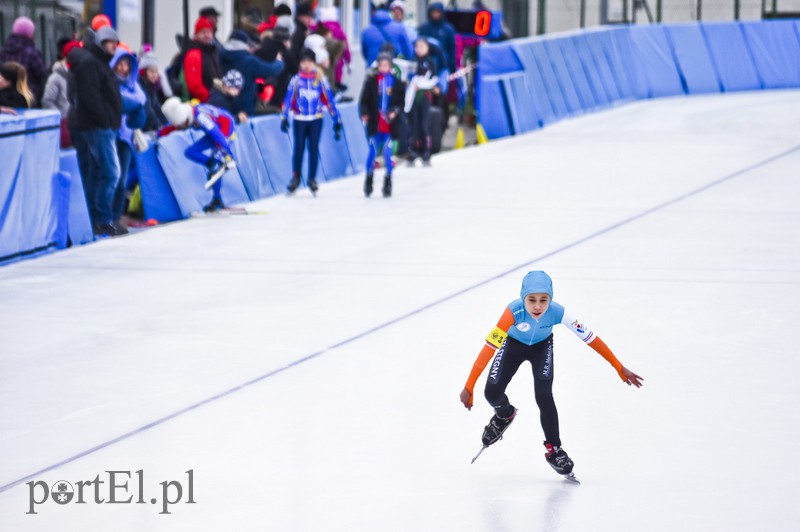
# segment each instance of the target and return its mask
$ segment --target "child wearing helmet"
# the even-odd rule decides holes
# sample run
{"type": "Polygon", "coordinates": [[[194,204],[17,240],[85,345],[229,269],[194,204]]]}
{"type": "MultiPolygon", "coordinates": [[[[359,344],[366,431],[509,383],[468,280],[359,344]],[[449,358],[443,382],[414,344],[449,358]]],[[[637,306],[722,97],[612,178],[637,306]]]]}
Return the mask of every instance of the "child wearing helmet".
{"type": "Polygon", "coordinates": [[[159,131],[159,138],[173,131],[192,128],[205,132],[205,135],[188,147],[184,153],[187,158],[207,168],[207,188],[211,187],[213,191],[212,201],[203,207],[204,213],[225,209],[221,196],[221,179],[226,171],[235,167],[231,146],[235,131],[235,120],[227,111],[208,104],[195,104],[183,102],[177,97],[171,97],[162,105],[162,111],[171,125],[159,131]]]}
{"type": "Polygon", "coordinates": [[[508,305],[494,329],[486,339],[486,343],[475,362],[459,399],[468,410],[473,406],[473,387],[489,360],[493,358],[485,389],[485,396],[495,412],[482,435],[483,450],[499,440],[516,415],[517,409],[511,405],[505,391],[511,379],[524,361],[529,361],[533,367],[535,396],[545,437],[546,460],[559,474],[572,476],[573,462],[561,446],[558,416],[552,393],[554,362],[552,327],[560,324],[565,326],[612,365],[624,383],[638,387],[642,386],[642,377],[624,367],[600,338],[562,306],[553,300],[552,279],[544,271],[530,271],[523,280],[519,298],[508,305]]]}

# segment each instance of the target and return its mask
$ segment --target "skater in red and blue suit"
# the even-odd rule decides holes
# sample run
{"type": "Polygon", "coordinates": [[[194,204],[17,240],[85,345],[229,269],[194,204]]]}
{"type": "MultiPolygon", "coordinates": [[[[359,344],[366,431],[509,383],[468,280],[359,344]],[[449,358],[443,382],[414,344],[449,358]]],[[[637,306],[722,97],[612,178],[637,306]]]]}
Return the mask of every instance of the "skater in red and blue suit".
{"type": "Polygon", "coordinates": [[[176,97],[171,97],[162,105],[162,110],[171,125],[159,131],[159,136],[163,136],[174,130],[179,130],[191,127],[203,131],[205,135],[186,149],[184,153],[187,158],[206,167],[208,180],[213,182],[212,186],[213,196],[212,201],[202,209],[207,213],[226,208],[221,197],[222,176],[227,170],[235,167],[230,142],[234,139],[235,129],[235,118],[226,111],[212,105],[199,103],[195,105],[182,102],[176,97]]]}
{"type": "Polygon", "coordinates": [[[394,165],[392,159],[393,143],[399,136],[402,124],[400,119],[402,115],[405,97],[405,83],[392,74],[393,60],[392,54],[382,51],[377,57],[377,72],[365,79],[360,98],[360,113],[366,128],[369,141],[369,148],[366,166],[366,176],[364,186],[364,194],[369,197],[373,190],[373,180],[376,157],[382,150],[386,169],[382,193],[384,197],[390,197],[392,192],[392,172],[394,165]]]}
{"type": "Polygon", "coordinates": [[[328,109],[333,119],[334,136],[337,141],[341,138],[341,118],[335,105],[332,91],[323,74],[317,67],[315,53],[311,50],[305,49],[300,53],[299,72],[290,80],[282,108],[281,131],[288,133],[289,127],[289,115],[293,115],[293,137],[294,141],[292,165],[293,172],[292,179],[287,188],[288,192],[292,193],[299,187],[303,156],[307,145],[309,157],[307,186],[314,195],[318,189],[316,175],[319,158],[319,142],[322,130],[324,107],[328,109]]]}
{"type": "Polygon", "coordinates": [[[508,305],[476,360],[459,399],[468,410],[473,406],[473,389],[478,378],[488,363],[492,361],[485,389],[485,397],[496,412],[483,432],[482,441],[485,448],[499,440],[516,415],[517,409],[511,405],[505,391],[511,379],[524,361],[529,361],[533,367],[535,396],[545,437],[546,461],[561,475],[571,475],[574,463],[561,446],[558,415],[552,393],[554,362],[552,327],[560,324],[565,326],[612,365],[623,382],[641,388],[643,378],[623,366],[608,347],[598,336],[553,299],[552,279],[544,271],[530,271],[523,280],[520,297],[508,305]]]}

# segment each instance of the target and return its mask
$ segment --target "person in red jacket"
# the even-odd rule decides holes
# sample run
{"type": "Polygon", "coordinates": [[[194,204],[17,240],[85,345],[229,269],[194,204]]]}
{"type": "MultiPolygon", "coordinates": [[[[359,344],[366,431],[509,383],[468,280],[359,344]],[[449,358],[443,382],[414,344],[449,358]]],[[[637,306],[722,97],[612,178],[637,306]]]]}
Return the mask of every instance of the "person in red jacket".
{"type": "Polygon", "coordinates": [[[215,79],[221,79],[221,70],[217,50],[214,41],[214,28],[211,21],[204,17],[199,17],[195,24],[194,31],[194,38],[191,42],[184,58],[183,69],[187,90],[191,98],[205,103],[208,99],[215,79]]]}

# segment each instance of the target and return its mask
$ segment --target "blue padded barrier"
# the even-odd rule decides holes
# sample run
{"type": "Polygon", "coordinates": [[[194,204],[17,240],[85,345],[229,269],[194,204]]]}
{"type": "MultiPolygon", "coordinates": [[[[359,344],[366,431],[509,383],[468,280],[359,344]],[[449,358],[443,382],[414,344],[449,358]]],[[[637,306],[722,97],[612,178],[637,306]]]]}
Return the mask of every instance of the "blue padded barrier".
{"type": "Polygon", "coordinates": [[[134,151],[134,156],[139,174],[139,183],[145,219],[154,219],[162,223],[183,219],[183,215],[164,171],[158,159],[157,148],[154,143],[148,150],[142,153],[134,151]]]}
{"type": "Polygon", "coordinates": [[[493,139],[508,136],[513,134],[512,126],[502,84],[502,76],[483,76],[481,86],[478,96],[478,101],[480,112],[479,120],[483,127],[488,138],[493,139]]]}
{"type": "Polygon", "coordinates": [[[524,73],[517,74],[510,74],[504,77],[501,82],[511,119],[511,125],[515,134],[518,134],[540,128],[540,121],[532,101],[524,73]]]}
{"type": "Polygon", "coordinates": [[[631,67],[619,49],[618,40],[616,34],[623,30],[617,28],[601,31],[597,31],[591,32],[590,39],[595,39],[602,53],[608,61],[609,68],[621,99],[628,100],[635,98],[634,90],[628,69],[631,67]]]}
{"type": "Polygon", "coordinates": [[[57,215],[55,232],[53,237],[57,248],[62,249],[66,248],[69,240],[70,197],[71,189],[72,175],[66,172],[58,171],[53,176],[53,200],[56,206],[57,215]]]}
{"type": "Polygon", "coordinates": [[[599,77],[606,94],[608,102],[611,103],[623,99],[622,93],[613,73],[611,62],[604,49],[600,35],[601,31],[592,31],[585,33],[582,39],[578,39],[578,53],[584,58],[587,50],[593,60],[599,77]]]}
{"type": "Polygon", "coordinates": [[[707,43],[710,54],[720,80],[723,91],[754,90],[762,88],[762,83],[755,68],[749,48],[746,43],[740,23],[703,23],[701,26],[707,43]]]}
{"type": "Polygon", "coordinates": [[[242,181],[250,200],[255,200],[273,195],[275,191],[271,184],[268,173],[252,128],[252,120],[236,126],[236,138],[232,144],[232,148],[242,181]]]}
{"type": "Polygon", "coordinates": [[[657,25],[641,25],[628,28],[633,55],[636,65],[636,69],[644,75],[648,87],[647,96],[652,98],[684,94],[682,82],[663,26],[657,25]]]}
{"type": "Polygon", "coordinates": [[[489,76],[521,71],[523,67],[514,51],[513,41],[479,48],[479,63],[480,75],[489,76]]]}
{"type": "Polygon", "coordinates": [[[530,50],[538,66],[542,80],[546,89],[546,93],[554,113],[555,118],[558,119],[568,116],[570,112],[566,102],[553,66],[549,59],[547,50],[543,41],[539,40],[531,43],[530,50]]]}
{"type": "Polygon", "coordinates": [[[552,42],[559,47],[580,103],[581,110],[591,110],[597,106],[596,100],[589,83],[584,67],[575,47],[574,39],[570,37],[556,39],[552,42]]]}
{"type": "Polygon", "coordinates": [[[72,245],[82,245],[94,240],[90,216],[87,204],[76,153],[74,149],[61,150],[59,162],[60,172],[67,174],[69,178],[68,235],[72,245]]]}
{"type": "Polygon", "coordinates": [[[339,110],[342,118],[344,138],[350,160],[350,165],[354,173],[364,172],[366,168],[366,161],[368,154],[368,142],[366,138],[366,132],[361,120],[357,103],[352,105],[340,106],[339,110]]]}
{"type": "Polygon", "coordinates": [[[583,109],[582,105],[577,93],[575,85],[562,53],[560,46],[556,39],[549,39],[543,41],[547,57],[551,64],[569,114],[575,114],[580,113],[583,109]]]}
{"type": "Polygon", "coordinates": [[[342,135],[339,141],[335,141],[333,129],[333,122],[330,114],[326,112],[323,116],[323,127],[320,142],[320,169],[324,172],[327,181],[340,178],[355,173],[350,160],[344,135],[342,135]]]}
{"type": "Polygon", "coordinates": [[[630,36],[629,28],[625,27],[620,27],[608,32],[612,45],[614,55],[619,58],[621,73],[628,85],[631,97],[637,99],[649,98],[649,86],[645,74],[641,69],[639,63],[634,56],[633,48],[634,44],[630,36]]]}
{"type": "Polygon", "coordinates": [[[665,27],[681,76],[686,94],[714,93],[721,91],[720,81],[708,50],[700,25],[696,23],[668,25],[665,27]]]}
{"type": "MultiPolygon", "coordinates": [[[[206,180],[206,171],[204,167],[187,159],[183,153],[191,143],[202,137],[203,133],[187,131],[173,133],[160,139],[157,155],[172,190],[174,194],[183,217],[189,217],[192,212],[200,211],[204,205],[208,204],[212,197],[211,191],[204,188],[206,180]]],[[[223,201],[228,205],[247,202],[248,196],[238,172],[235,168],[223,176],[221,193],[223,201]]]]}
{"type": "Polygon", "coordinates": [[[514,44],[514,50],[518,58],[524,69],[526,84],[528,91],[527,99],[533,108],[538,119],[539,126],[554,122],[557,118],[547,93],[548,92],[532,49],[532,44],[529,42],[520,42],[514,44]]]}
{"type": "Polygon", "coordinates": [[[252,120],[252,127],[259,150],[266,166],[272,188],[278,193],[284,193],[292,175],[291,153],[292,149],[288,134],[283,133],[280,129],[280,116],[276,115],[252,120]]]}
{"type": "Polygon", "coordinates": [[[800,43],[795,27],[795,21],[783,20],[761,22],[749,22],[741,24],[758,73],[763,83],[765,88],[787,88],[800,86],[800,43]]]}
{"type": "Polygon", "coordinates": [[[570,38],[584,71],[595,102],[599,106],[607,106],[615,99],[610,96],[603,80],[603,76],[595,58],[591,52],[589,45],[584,36],[570,38]]]}

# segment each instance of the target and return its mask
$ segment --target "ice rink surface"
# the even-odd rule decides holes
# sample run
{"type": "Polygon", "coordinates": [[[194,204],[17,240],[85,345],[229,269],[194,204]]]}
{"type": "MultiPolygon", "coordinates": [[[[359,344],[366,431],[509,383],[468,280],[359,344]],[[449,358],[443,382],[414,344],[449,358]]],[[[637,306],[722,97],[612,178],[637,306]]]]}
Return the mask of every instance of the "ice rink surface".
{"type": "Polygon", "coordinates": [[[641,102],[559,123],[539,132],[437,157],[433,169],[398,169],[393,199],[362,198],[360,177],[323,184],[317,200],[303,190],[294,198],[276,197],[255,205],[268,215],[193,220],[0,268],[0,530],[551,531],[796,531],[800,526],[800,359],[796,349],[800,271],[800,91],[708,96],[641,102]],[[520,413],[502,440],[470,465],[492,410],[481,396],[486,373],[477,384],[475,409],[466,412],[457,399],[483,341],[530,269],[545,269],[554,279],[555,299],[597,331],[625,365],[645,377],[644,389],[625,387],[609,365],[564,328],[555,332],[555,390],[563,441],[583,485],[567,484],[546,465],[529,366],[523,365],[507,392],[520,413]],[[56,482],[103,481],[98,498],[109,501],[109,471],[132,471],[132,479],[117,475],[115,498],[131,504],[97,504],[90,484],[83,504],[32,503],[56,482]],[[165,497],[175,501],[178,487],[165,481],[181,482],[183,499],[161,515],[165,497]]]}

